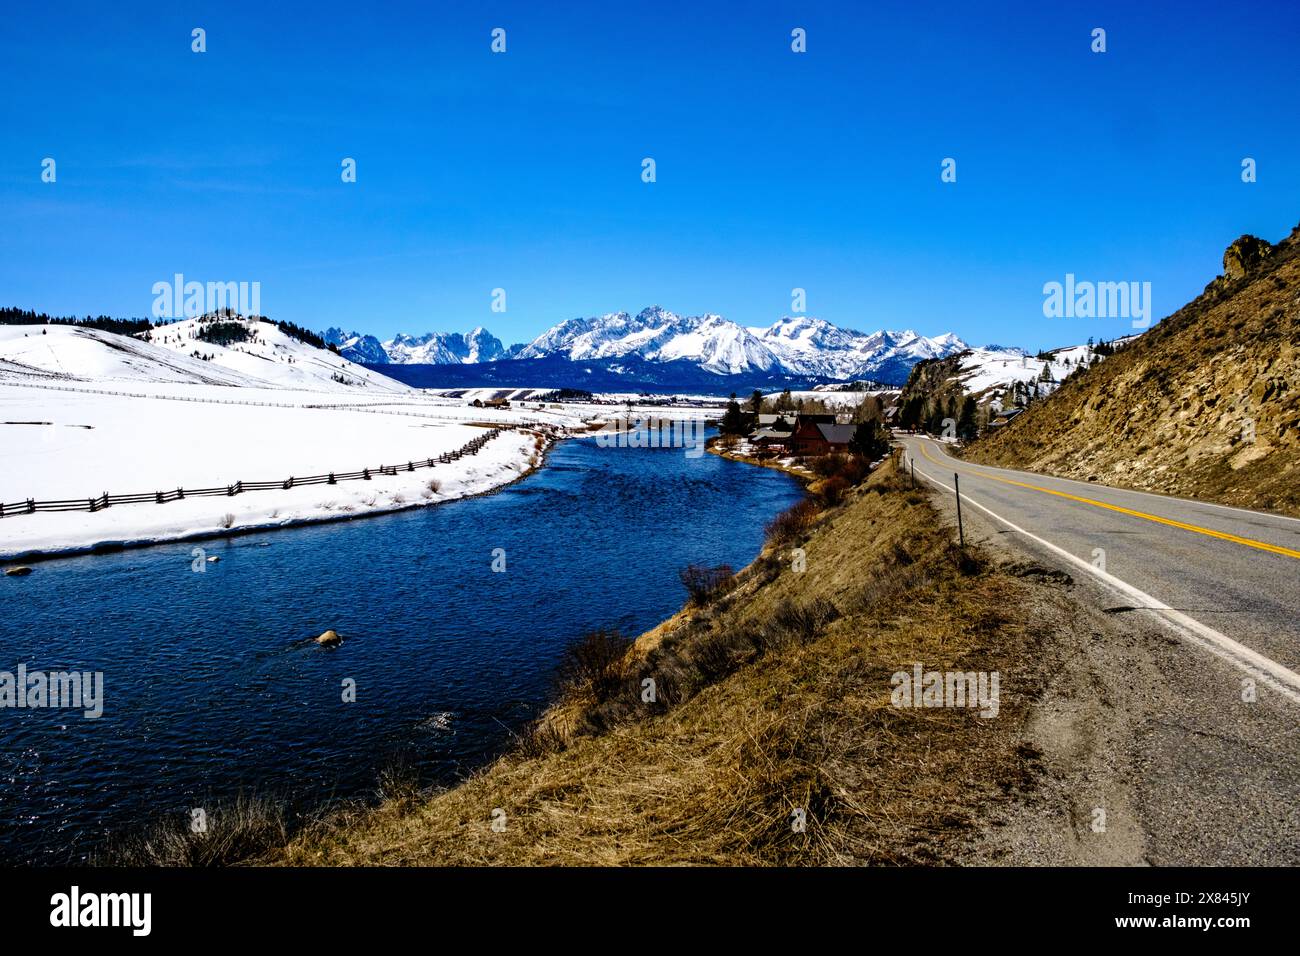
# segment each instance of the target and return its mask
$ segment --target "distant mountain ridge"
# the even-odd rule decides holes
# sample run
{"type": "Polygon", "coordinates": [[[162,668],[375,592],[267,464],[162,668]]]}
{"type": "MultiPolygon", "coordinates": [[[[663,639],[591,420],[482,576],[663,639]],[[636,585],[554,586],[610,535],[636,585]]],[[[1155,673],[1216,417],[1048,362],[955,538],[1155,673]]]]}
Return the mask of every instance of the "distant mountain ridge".
{"type": "Polygon", "coordinates": [[[335,327],[326,330],[322,335],[326,342],[335,346],[349,360],[371,364],[462,364],[494,361],[504,356],[506,351],[501,342],[480,326],[465,334],[457,332],[439,333],[431,332],[417,337],[400,333],[392,339],[382,343],[374,336],[351,332],[335,327]]]}
{"type": "MultiPolygon", "coordinates": [[[[824,320],[805,316],[783,317],[768,328],[745,327],[714,313],[686,317],[654,305],[634,315],[624,312],[570,319],[553,326],[531,342],[507,348],[481,326],[468,333],[428,333],[419,337],[401,334],[384,343],[368,335],[331,328],[323,336],[346,358],[369,365],[474,365],[510,361],[539,363],[551,371],[557,360],[588,363],[617,376],[622,362],[634,364],[642,377],[668,379],[654,384],[672,385],[678,378],[696,380],[695,369],[721,379],[736,377],[756,380],[847,381],[861,378],[901,385],[916,362],[944,357],[970,347],[952,332],[931,338],[909,330],[866,333],[842,328],[824,320]],[[659,375],[651,366],[664,365],[659,375]]],[[[519,369],[483,371],[492,380],[524,371],[519,369]]]]}

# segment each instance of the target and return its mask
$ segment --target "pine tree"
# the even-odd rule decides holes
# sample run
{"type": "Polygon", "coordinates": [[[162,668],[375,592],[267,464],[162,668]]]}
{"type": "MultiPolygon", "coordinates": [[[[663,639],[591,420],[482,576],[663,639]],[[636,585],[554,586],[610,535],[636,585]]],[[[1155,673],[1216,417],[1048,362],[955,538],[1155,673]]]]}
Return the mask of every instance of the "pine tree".
{"type": "Polygon", "coordinates": [[[957,424],[957,433],[960,438],[967,440],[977,438],[976,413],[976,403],[973,396],[966,396],[961,408],[957,424]]]}
{"type": "Polygon", "coordinates": [[[870,421],[857,424],[848,446],[850,451],[872,461],[884,457],[888,452],[890,441],[889,435],[879,422],[870,421]]]}
{"type": "Polygon", "coordinates": [[[720,422],[719,429],[723,435],[736,435],[743,434],[745,430],[745,422],[741,408],[733,393],[720,422]]]}
{"type": "Polygon", "coordinates": [[[899,414],[899,422],[901,427],[908,429],[915,429],[921,426],[923,413],[923,399],[918,395],[911,395],[903,404],[899,414]]]}

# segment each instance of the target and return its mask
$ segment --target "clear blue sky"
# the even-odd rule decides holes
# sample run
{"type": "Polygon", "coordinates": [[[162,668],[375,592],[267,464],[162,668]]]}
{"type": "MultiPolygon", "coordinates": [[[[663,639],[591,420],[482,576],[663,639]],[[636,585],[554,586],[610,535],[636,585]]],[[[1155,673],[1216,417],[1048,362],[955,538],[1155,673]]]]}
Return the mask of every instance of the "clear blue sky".
{"type": "Polygon", "coordinates": [[[485,326],[507,342],[527,339],[561,319],[658,304],[689,315],[711,310],[748,325],[766,325],[789,311],[792,287],[807,289],[809,314],[858,329],[902,328],[1033,348],[1125,333],[1126,320],[1044,319],[1042,285],[1073,271],[1080,279],[1150,281],[1157,317],[1192,298],[1219,269],[1223,246],[1244,231],[1276,241],[1300,220],[1300,4],[1278,3],[970,3],[425,3],[413,4],[9,4],[0,27],[0,302],[57,313],[149,315],[153,284],[179,272],[199,281],[260,281],[263,312],[320,329],[335,324],[379,335],[485,326]],[[489,52],[491,28],[507,29],[507,54],[489,52]],[[807,29],[808,53],[790,52],[791,28],[807,29]],[[358,183],[340,182],[342,158],[358,160],[358,183]],[[507,314],[489,311],[492,288],[507,289],[507,314]],[[940,183],[942,158],[957,159],[958,182],[940,183]],[[1255,157],[1259,182],[1242,184],[1240,162],[1255,157]],[[1107,53],[1089,51],[1094,26],[1107,29],[1107,53]],[[207,53],[191,53],[191,28],[207,30],[207,53]],[[658,182],[641,183],[641,159],[656,159],[658,182]],[[57,183],[41,183],[42,158],[57,160],[57,183]]]}

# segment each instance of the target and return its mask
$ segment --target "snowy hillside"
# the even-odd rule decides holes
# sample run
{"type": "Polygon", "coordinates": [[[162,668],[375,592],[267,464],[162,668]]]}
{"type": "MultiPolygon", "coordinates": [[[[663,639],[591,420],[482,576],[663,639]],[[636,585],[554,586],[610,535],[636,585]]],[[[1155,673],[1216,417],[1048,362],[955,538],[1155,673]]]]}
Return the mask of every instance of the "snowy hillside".
{"type": "Polygon", "coordinates": [[[85,327],[62,324],[0,326],[0,381],[64,380],[234,386],[257,388],[286,388],[354,394],[410,394],[410,387],[292,337],[271,322],[252,320],[223,320],[223,326],[197,318],[157,327],[136,338],[85,327]]]}
{"type": "Polygon", "coordinates": [[[966,392],[982,399],[997,400],[1006,405],[1012,390],[1031,390],[1037,396],[1048,394],[1073,373],[1099,359],[1099,353],[1089,344],[1058,349],[1043,353],[1047,358],[1041,359],[1016,349],[1006,349],[995,346],[971,349],[961,360],[960,372],[956,375],[966,392]]]}
{"type": "Polygon", "coordinates": [[[69,380],[152,382],[232,386],[265,386],[265,382],[250,375],[134,338],[83,327],[54,325],[0,325],[0,382],[69,380]]]}
{"type": "Polygon", "coordinates": [[[330,351],[318,348],[291,336],[269,321],[255,319],[199,317],[156,327],[143,335],[144,341],[207,367],[231,371],[265,385],[276,387],[333,391],[386,392],[410,392],[409,387],[354,363],[330,351]]]}

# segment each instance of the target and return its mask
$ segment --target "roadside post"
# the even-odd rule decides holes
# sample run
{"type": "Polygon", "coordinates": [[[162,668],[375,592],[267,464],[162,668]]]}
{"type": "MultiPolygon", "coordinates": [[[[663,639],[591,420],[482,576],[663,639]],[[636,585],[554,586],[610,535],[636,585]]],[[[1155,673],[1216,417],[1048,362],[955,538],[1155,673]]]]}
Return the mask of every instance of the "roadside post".
{"type": "Polygon", "coordinates": [[[959,486],[959,475],[954,472],[954,488],[956,496],[957,514],[959,529],[959,539],[960,547],[964,550],[964,533],[962,521],[961,502],[961,498],[959,486]]]}

